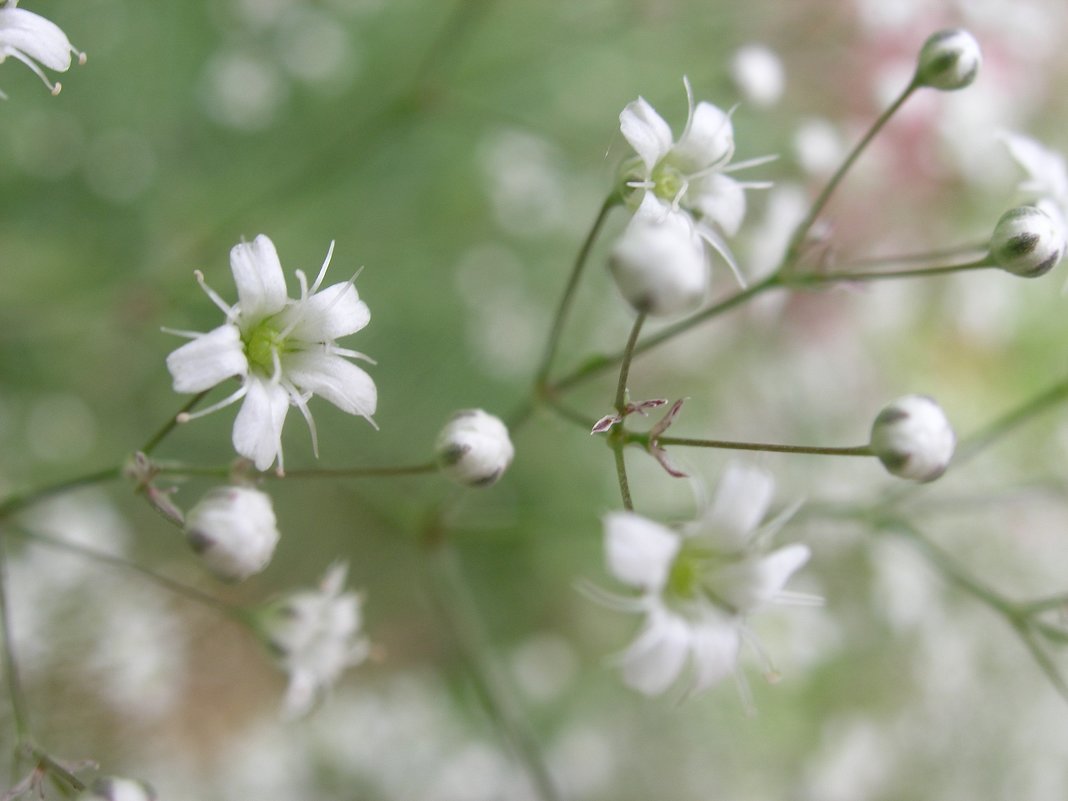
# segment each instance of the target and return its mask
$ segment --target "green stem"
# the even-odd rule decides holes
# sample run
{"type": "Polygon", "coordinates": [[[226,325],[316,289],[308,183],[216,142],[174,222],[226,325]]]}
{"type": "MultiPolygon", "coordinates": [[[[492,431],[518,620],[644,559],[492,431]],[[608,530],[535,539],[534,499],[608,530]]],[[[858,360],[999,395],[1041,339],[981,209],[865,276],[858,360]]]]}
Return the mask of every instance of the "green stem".
{"type": "Polygon", "coordinates": [[[0,520],[1,520],[22,509],[48,497],[81,487],[103,483],[121,478],[124,469],[120,466],[107,468],[28,491],[12,495],[0,502],[0,520]]]}
{"type": "Polygon", "coordinates": [[[251,615],[244,609],[226,602],[192,587],[173,580],[125,559],[89,547],[55,538],[51,536],[19,527],[12,527],[12,532],[43,545],[75,554],[94,561],[135,573],[174,593],[193,601],[210,607],[225,614],[246,626],[251,623],[251,615]]]}
{"type": "Polygon", "coordinates": [[[38,768],[65,782],[74,792],[81,792],[87,789],[87,785],[65,767],[37,746],[30,744],[28,750],[28,755],[36,764],[38,768]]]}
{"type": "Polygon", "coordinates": [[[782,271],[789,271],[797,262],[808,233],[827,204],[834,191],[862,152],[896,112],[919,86],[914,79],[880,116],[875,121],[867,132],[848,155],[814,202],[808,214],[798,226],[790,240],[782,265],[782,271]]]}
{"type": "Polygon", "coordinates": [[[570,275],[552,323],[545,351],[536,374],[536,387],[540,389],[545,387],[558,348],[564,325],[575,296],[578,285],[593,246],[610,211],[622,202],[618,192],[613,192],[603,203],[577,255],[570,275]]]}
{"type": "Polygon", "coordinates": [[[188,413],[210,392],[206,390],[195,395],[174,415],[141,447],[140,451],[147,456],[151,454],[160,443],[175,429],[178,424],[178,420],[180,415],[188,413]]]}
{"type": "MultiPolygon", "coordinates": [[[[353,478],[394,477],[435,473],[440,469],[435,461],[412,465],[392,466],[374,467],[376,466],[333,468],[307,468],[294,470],[286,472],[284,479],[327,478],[353,478]]],[[[270,473],[266,477],[279,478],[276,474],[270,473]]]]}
{"type": "Polygon", "coordinates": [[[976,255],[989,252],[989,242],[977,242],[920,253],[915,253],[884,256],[876,256],[856,259],[843,266],[843,270],[852,267],[863,267],[867,268],[898,264],[933,262],[937,262],[970,254],[976,255]]]}
{"type": "Polygon", "coordinates": [[[617,479],[624,508],[630,511],[634,508],[626,469],[624,449],[625,441],[625,434],[621,423],[610,435],[610,442],[615,460],[617,479]]]}
{"type": "Polygon", "coordinates": [[[972,458],[1003,436],[1047,409],[1063,401],[1068,395],[1068,379],[1063,379],[1005,414],[963,440],[957,449],[953,462],[955,466],[972,458]]]}
{"type": "Polygon", "coordinates": [[[934,276],[996,267],[987,254],[979,259],[968,263],[902,270],[863,273],[844,271],[829,273],[792,274],[782,280],[785,285],[790,287],[819,285],[838,282],[861,282],[900,279],[925,278],[934,276]]]}
{"type": "MultiPolygon", "coordinates": [[[[656,441],[663,446],[675,445],[680,446],[752,451],[837,456],[866,457],[873,456],[870,446],[866,445],[847,447],[830,447],[774,444],[737,441],[672,437],[661,436],[656,441]]],[[[648,436],[629,434],[627,440],[648,445],[648,436]]]]}
{"type": "Polygon", "coordinates": [[[7,578],[7,556],[6,537],[0,534],[0,626],[2,630],[0,640],[3,652],[3,670],[9,696],[16,735],[19,741],[25,741],[29,736],[29,721],[15,653],[11,622],[12,618],[9,606],[7,578]]]}
{"type": "Polygon", "coordinates": [[[441,613],[452,632],[453,641],[458,645],[477,693],[485,709],[523,764],[542,801],[561,801],[561,796],[544,761],[539,744],[526,724],[522,713],[511,700],[515,695],[492,655],[486,634],[480,625],[477,607],[471,596],[469,583],[463,576],[456,556],[451,547],[439,536],[426,539],[434,544],[429,553],[429,564],[435,581],[431,584],[441,613]]]}
{"type": "Polygon", "coordinates": [[[620,364],[620,369],[614,401],[614,407],[621,416],[624,412],[626,405],[627,383],[629,375],[629,371],[638,338],[646,317],[646,312],[643,310],[638,313],[625,346],[620,364]]]}

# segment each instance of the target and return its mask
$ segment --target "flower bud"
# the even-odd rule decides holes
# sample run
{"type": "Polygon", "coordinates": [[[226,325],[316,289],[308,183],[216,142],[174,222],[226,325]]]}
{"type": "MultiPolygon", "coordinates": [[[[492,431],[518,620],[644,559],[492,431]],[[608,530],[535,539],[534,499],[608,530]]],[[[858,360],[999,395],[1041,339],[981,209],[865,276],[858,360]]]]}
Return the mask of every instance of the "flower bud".
{"type": "Polygon", "coordinates": [[[690,311],[702,302],[707,292],[708,274],[704,245],[687,215],[658,204],[644,204],[631,220],[611,252],[609,267],[624,298],[636,309],[652,316],[671,316],[690,311]]]}
{"type": "Polygon", "coordinates": [[[950,463],[955,447],[955,435],[943,411],[933,399],[920,395],[907,395],[891,403],[880,412],[872,426],[870,448],[889,472],[900,477],[922,482],[931,481],[942,475],[950,463]]]}
{"type": "Polygon", "coordinates": [[[961,89],[971,84],[977,75],[982,59],[981,53],[978,43],[970,33],[962,29],[948,29],[932,34],[926,41],[920,51],[914,83],[919,86],[926,86],[945,91],[961,89]]]}
{"type": "Polygon", "coordinates": [[[261,571],[268,565],[280,536],[270,498],[267,494],[252,488],[236,486],[226,486],[210,490],[186,516],[185,531],[190,544],[213,573],[223,580],[239,581],[261,571]]]}
{"type": "Polygon", "coordinates": [[[94,781],[91,786],[84,791],[77,797],[77,801],[155,801],[157,796],[153,788],[145,782],[117,777],[102,777],[94,781]]]}
{"type": "Polygon", "coordinates": [[[439,465],[444,473],[459,484],[470,486],[489,486],[496,482],[512,461],[514,450],[506,427],[500,419],[479,409],[459,411],[454,415],[439,434],[435,448],[439,465]]]}
{"type": "Polygon", "coordinates": [[[1062,233],[1052,218],[1041,209],[1031,206],[1020,206],[1006,212],[999,220],[995,227],[991,242],[990,256],[999,267],[1020,277],[1037,277],[1043,275],[1055,266],[1064,255],[1065,243],[1062,233]]]}

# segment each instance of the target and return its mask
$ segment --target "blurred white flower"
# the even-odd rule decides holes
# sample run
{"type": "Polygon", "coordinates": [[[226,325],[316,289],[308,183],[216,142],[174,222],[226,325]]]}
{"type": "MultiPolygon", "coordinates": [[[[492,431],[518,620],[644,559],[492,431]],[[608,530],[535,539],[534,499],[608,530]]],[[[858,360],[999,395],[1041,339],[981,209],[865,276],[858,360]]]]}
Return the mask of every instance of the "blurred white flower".
{"type": "Polygon", "coordinates": [[[709,279],[704,245],[693,221],[688,214],[668,208],[649,192],[613,247],[609,262],[609,268],[624,298],[636,309],[654,316],[670,316],[690,311],[700,304],[707,294],[709,279]]]}
{"type": "Polygon", "coordinates": [[[479,409],[470,409],[457,412],[440,432],[435,449],[441,469],[449,478],[465,486],[489,486],[497,481],[510,464],[514,456],[514,448],[510,440],[508,429],[500,419],[479,409]]]}
{"type": "Polygon", "coordinates": [[[772,106],[781,98],[784,87],[784,72],[782,62],[774,51],[763,45],[751,44],[741,48],[734,53],[730,63],[730,73],[733,81],[743,97],[758,106],[772,106]]]}
{"type": "Polygon", "coordinates": [[[291,718],[304,715],[336,680],[344,669],[362,663],[370,653],[370,644],[361,631],[361,599],[354,592],[342,592],[347,574],[347,565],[335,563],[325,574],[317,590],[306,590],[290,593],[265,607],[258,620],[259,631],[282,667],[289,675],[289,683],[283,706],[284,715],[291,718]]]}
{"type": "Polygon", "coordinates": [[[638,156],[623,165],[625,187],[633,191],[629,199],[633,206],[640,206],[646,194],[651,194],[675,210],[682,209],[695,215],[702,223],[698,231],[728,262],[740,280],[740,275],[724,240],[711,224],[729,236],[737,234],[746,212],[745,188],[769,188],[768,182],[740,182],[730,177],[727,173],[766,162],[768,157],[729,165],[735,146],[730,114],[707,102],[694,104],[692,89],[688,81],[684,80],[688,101],[688,118],[681,136],[675,141],[670,127],[648,102],[641,97],[627,105],[620,115],[621,132],[638,156]]]}
{"type": "Polygon", "coordinates": [[[1049,216],[1058,228],[1061,238],[1068,238],[1068,167],[1062,153],[1046,147],[1031,137],[1005,131],[1001,136],[1011,156],[1026,173],[1026,178],[1019,185],[1019,189],[1034,196],[1036,200],[1035,205],[1049,216]]]}
{"type": "Polygon", "coordinates": [[[269,563],[280,537],[270,496],[251,487],[227,486],[213,488],[190,510],[185,519],[185,530],[188,541],[211,571],[224,580],[239,581],[263,570],[269,563]]]}
{"type": "Polygon", "coordinates": [[[272,240],[261,234],[250,243],[237,244],[231,251],[231,264],[239,300],[231,307],[204,283],[202,273],[195,273],[203,289],[226,316],[226,323],[206,333],[176,332],[193,340],[168,355],[167,362],[176,392],[200,393],[231,377],[239,377],[242,386],[224,401],[181,418],[185,420],[199,417],[244,399],[233,429],[234,450],[253,461],[258,470],[266,470],[277,458],[279,471],[283,470],[281,431],[290,404],[299,408],[311,431],[313,447],[318,454],[316,431],[307,402],[316,393],[347,413],[370,419],[376,409],[377,389],[367,372],[349,362],[349,358],[369,359],[363,354],[336,346],[335,339],[360,331],[369,322],[370,312],[353,287],[354,278],[319,290],[333,253],[333,241],[314,284],[309,288],[304,272],[296,270],[301,297],[290,300],[279,259],[272,240]]]}
{"type": "Polygon", "coordinates": [[[711,505],[695,520],[677,531],[632,512],[610,513],[604,520],[607,565],[614,577],[640,591],[639,597],[609,600],[622,609],[643,614],[644,624],[640,634],[619,658],[625,683],[645,694],[660,694],[673,685],[689,662],[692,669],[688,692],[701,692],[734,671],[742,640],[755,644],[754,636],[745,625],[745,617],[769,602],[788,600],[807,602],[815,599],[783,592],[788,579],[809,559],[809,549],[799,543],[768,552],[767,543],[785,520],[785,515],[758,529],[773,496],[773,479],[762,470],[731,464],[722,477],[711,505]]]}
{"type": "Polygon", "coordinates": [[[145,782],[119,777],[104,777],[94,781],[91,786],[77,797],[77,801],[155,801],[157,796],[153,788],[145,782]]]}
{"type": "MultiPolygon", "coordinates": [[[[24,63],[39,77],[55,96],[63,88],[59,82],[52,83],[42,70],[42,66],[58,72],[65,72],[71,67],[71,54],[77,55],[79,63],[84,63],[87,56],[72,46],[65,33],[51,21],[32,12],[17,8],[17,0],[9,0],[0,10],[0,64],[10,56],[24,63]]],[[[7,97],[1,91],[0,97],[7,97]]]]}

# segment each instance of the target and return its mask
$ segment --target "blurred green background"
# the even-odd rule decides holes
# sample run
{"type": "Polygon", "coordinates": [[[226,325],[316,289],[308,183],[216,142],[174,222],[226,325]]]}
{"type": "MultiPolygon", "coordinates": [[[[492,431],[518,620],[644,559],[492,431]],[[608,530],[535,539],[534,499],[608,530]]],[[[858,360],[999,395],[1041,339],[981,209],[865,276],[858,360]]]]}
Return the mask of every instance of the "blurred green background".
{"type": "MultiPolygon", "coordinates": [[[[568,267],[629,149],[618,133],[618,111],[641,94],[680,132],[686,116],[683,74],[702,98],[734,111],[737,158],[781,157],[744,175],[777,183],[771,192],[750,192],[747,224],[734,247],[751,277],[773,267],[791,211],[908,77],[915,53],[930,31],[965,24],[984,46],[984,73],[966,93],[918,96],[858,166],[830,208],[827,256],[831,263],[984,240],[1021,179],[995,135],[1017,129],[1063,149],[1066,13],[1059,2],[616,0],[226,0],[148,4],[131,0],[26,0],[24,7],[53,19],[90,58],[64,75],[57,98],[11,58],[0,69],[0,270],[0,484],[12,492],[121,462],[180,407],[163,360],[181,341],[159,328],[209,330],[220,316],[192,279],[195,268],[230,301],[229,247],[263,232],[275,240],[285,271],[315,271],[334,239],[333,281],[363,269],[356,286],[373,313],[370,326],[342,344],[373,356],[380,431],[313,399],[322,457],[315,464],[304,424],[294,412],[283,436],[287,468],[421,463],[429,458],[436,432],[455,409],[477,407],[505,416],[523,406],[568,267]],[[753,42],[773,48],[784,64],[785,94],[773,106],[746,102],[729,69],[736,50],[753,42]]],[[[611,587],[602,565],[600,516],[620,505],[609,450],[582,430],[542,409],[514,438],[518,458],[501,484],[465,498],[449,522],[464,578],[515,695],[569,799],[1054,799],[1068,794],[1068,710],[1004,622],[947,584],[904,544],[875,538],[861,526],[800,520],[779,536],[810,543],[815,557],[794,583],[827,599],[824,609],[772,610],[754,623],[785,679],[771,687],[745,659],[759,714],[750,719],[729,682],[693,700],[639,698],[623,689],[609,659],[632,637],[635,620],[595,605],[575,589],[581,579],[611,587]]],[[[382,660],[351,671],[311,720],[284,726],[275,712],[284,682],[246,632],[130,576],[15,547],[13,603],[38,739],[63,757],[93,756],[107,771],[145,777],[174,799],[507,799],[532,797],[521,770],[481,708],[433,599],[417,531],[432,508],[455,491],[433,476],[399,479],[268,481],[284,537],[270,569],[240,587],[221,587],[202,572],[182,541],[123,485],[41,513],[40,528],[97,544],[230,599],[252,602],[316,580],[333,559],[347,560],[382,660]]],[[[690,398],[675,429],[681,435],[845,445],[860,444],[881,405],[908,391],[935,394],[964,435],[1065,375],[1063,269],[1029,284],[999,273],[778,296],[696,330],[634,363],[633,397],[690,398]]],[[[1028,597],[1065,590],[1065,414],[1056,410],[918,497],[925,530],[999,588],[1028,597]]],[[[625,220],[619,211],[598,243],[565,336],[558,371],[622,346],[632,319],[603,268],[607,244],[625,220]]],[[[768,455],[757,459],[778,478],[777,502],[878,499],[894,482],[875,464],[768,455]]],[[[629,456],[637,511],[666,521],[692,515],[694,490],[637,453],[629,456]]],[[[233,409],[179,427],[156,455],[195,464],[228,463],[233,409]]],[[[575,390],[568,402],[591,418],[610,411],[614,378],[607,373],[575,390]]],[[[711,487],[728,455],[677,453],[683,468],[711,487]]],[[[187,509],[211,483],[187,481],[174,498],[187,509]]],[[[715,265],[714,293],[732,292],[730,273],[715,265]]]]}

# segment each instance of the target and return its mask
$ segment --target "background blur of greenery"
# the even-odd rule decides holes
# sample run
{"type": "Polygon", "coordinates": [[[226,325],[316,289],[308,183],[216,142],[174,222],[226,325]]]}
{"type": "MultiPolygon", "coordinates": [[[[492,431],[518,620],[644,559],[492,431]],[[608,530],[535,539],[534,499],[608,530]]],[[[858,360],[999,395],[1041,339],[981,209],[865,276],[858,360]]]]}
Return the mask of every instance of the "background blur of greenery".
{"type": "MultiPolygon", "coordinates": [[[[261,232],[273,237],[286,270],[314,271],[335,238],[334,281],[364,267],[356,286],[372,310],[372,325],[344,344],[376,358],[380,431],[313,400],[323,467],[423,462],[450,412],[474,405],[505,416],[522,405],[568,267],[627,150],[616,129],[619,110],[641,93],[680,131],[686,112],[681,76],[688,75],[698,97],[728,108],[739,100],[727,70],[734,50],[756,40],[777,50],[787,69],[785,98],[771,110],[743,104],[734,115],[739,158],[782,154],[746,176],[815,188],[797,164],[791,140],[802,120],[826,117],[849,143],[878,109],[874,90],[887,64],[909,64],[927,33],[947,25],[971,25],[988,58],[979,82],[960,97],[924,95],[861,165],[831,209],[839,259],[980,241],[1015,198],[1016,172],[993,135],[1016,128],[1063,149],[1065,61],[1052,44],[1068,32],[1058,2],[891,3],[906,22],[871,25],[877,3],[692,0],[231,0],[149,3],[130,0],[26,0],[23,6],[53,19],[89,57],[54,99],[13,59],[0,68],[0,245],[0,482],[12,491],[120,462],[179,408],[163,359],[180,342],[159,326],[206,331],[220,316],[192,279],[197,268],[224,298],[234,299],[228,248],[261,232]]],[[[748,660],[759,716],[747,718],[730,682],[683,704],[628,694],[605,659],[628,641],[634,621],[593,604],[574,589],[583,577],[605,586],[599,516],[619,505],[608,449],[543,410],[515,438],[517,461],[504,481],[463,504],[452,535],[479,612],[570,797],[596,799],[1061,798],[1068,792],[1068,712],[1007,626],[944,583],[902,544],[873,539],[859,526],[797,523],[780,536],[809,542],[816,555],[796,583],[827,598],[825,609],[773,611],[756,623],[785,680],[768,687],[748,660]]],[[[366,594],[367,630],[386,658],[348,673],[331,702],[308,722],[283,727],[275,712],[283,681],[245,632],[169,596],[160,604],[179,624],[174,661],[151,667],[173,698],[150,716],[150,698],[114,705],[98,691],[107,637],[79,616],[32,634],[50,654],[30,679],[31,711],[41,740],[58,755],[98,758],[107,770],[149,778],[167,799],[524,798],[511,762],[478,704],[430,596],[416,531],[431,505],[453,491],[435,476],[397,480],[269,482],[284,538],[268,572],[238,588],[219,587],[201,572],[178,537],[120,485],[108,492],[132,533],[132,557],[224,596],[251,602],[316,579],[335,557],[350,562],[350,582],[366,594]]],[[[676,428],[681,435],[858,445],[882,403],[913,390],[937,396],[963,435],[1065,374],[1063,268],[1032,284],[998,274],[807,294],[765,303],[704,327],[635,362],[634,397],[690,397],[676,428]]],[[[925,528],[995,585],[1031,596],[1066,589],[1065,415],[1058,409],[923,495],[925,528]]],[[[605,274],[600,243],[565,339],[562,369],[623,344],[631,317],[605,274]]],[[[893,482],[875,465],[767,456],[780,485],[777,500],[877,498],[893,482]]],[[[202,465],[227,463],[232,410],[178,429],[157,455],[202,465]]],[[[692,490],[635,453],[632,477],[639,512],[682,520],[692,512],[692,490]]],[[[745,266],[762,245],[767,196],[752,191],[749,222],[737,249],[745,266]]],[[[605,375],[573,393],[572,404],[593,418],[610,410],[612,378],[605,375]]],[[[287,468],[313,465],[307,433],[295,412],[284,436],[287,468]]],[[[689,452],[676,458],[711,486],[727,457],[689,452]]],[[[131,585],[92,565],[93,580],[69,592],[114,594],[131,585]]],[[[190,481],[175,498],[187,508],[209,484],[190,481]]],[[[730,291],[730,276],[718,264],[715,291],[730,291]]],[[[129,692],[156,693],[148,680],[129,692]]]]}

